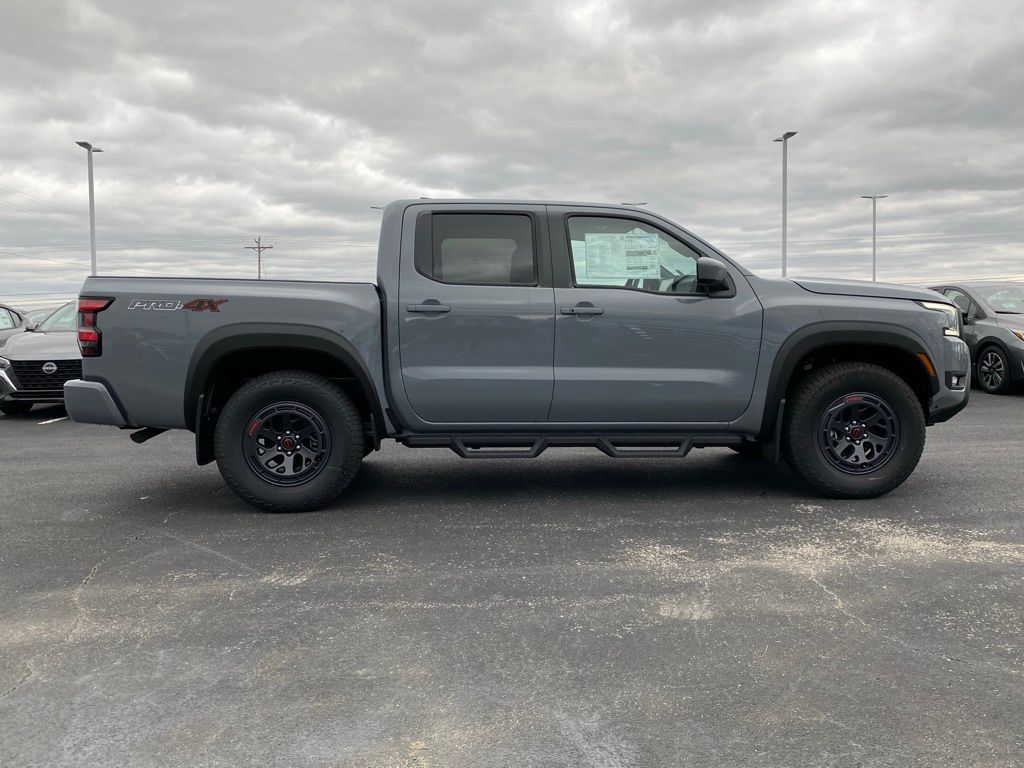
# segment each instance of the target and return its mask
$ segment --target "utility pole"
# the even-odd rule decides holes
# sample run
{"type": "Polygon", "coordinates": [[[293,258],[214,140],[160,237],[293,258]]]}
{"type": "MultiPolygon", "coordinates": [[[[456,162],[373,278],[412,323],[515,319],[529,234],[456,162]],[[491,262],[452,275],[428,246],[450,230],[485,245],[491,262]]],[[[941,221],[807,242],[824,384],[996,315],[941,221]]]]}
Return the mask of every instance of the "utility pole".
{"type": "Polygon", "coordinates": [[[94,185],[93,176],[93,154],[104,151],[85,141],[77,141],[76,144],[86,150],[88,159],[87,163],[88,183],[90,228],[91,267],[90,275],[95,276],[97,272],[97,265],[95,219],[94,185]]]}
{"type": "Polygon", "coordinates": [[[774,139],[773,142],[781,142],[783,145],[782,162],[783,166],[782,181],[782,277],[787,277],[787,230],[788,196],[788,140],[797,134],[795,131],[788,131],[783,133],[780,137],[774,139]]]}
{"type": "Polygon", "coordinates": [[[261,255],[264,250],[273,249],[273,245],[263,245],[261,241],[261,236],[259,236],[253,241],[257,244],[254,246],[245,246],[246,249],[255,250],[257,254],[258,274],[258,279],[262,279],[262,274],[261,255]]]}
{"type": "Polygon", "coordinates": [[[877,258],[877,201],[889,197],[886,195],[861,195],[862,199],[872,199],[872,282],[876,282],[877,258]]]}

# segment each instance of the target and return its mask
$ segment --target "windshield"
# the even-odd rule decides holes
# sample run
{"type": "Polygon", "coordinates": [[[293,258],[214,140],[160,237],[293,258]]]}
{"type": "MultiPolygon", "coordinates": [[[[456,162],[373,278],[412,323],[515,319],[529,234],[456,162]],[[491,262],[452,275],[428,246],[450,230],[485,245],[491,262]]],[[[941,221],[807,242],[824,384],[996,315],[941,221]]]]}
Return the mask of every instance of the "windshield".
{"type": "Polygon", "coordinates": [[[47,332],[76,331],[77,302],[70,302],[57,310],[43,321],[38,327],[38,331],[47,332]]]}
{"type": "Polygon", "coordinates": [[[1011,284],[1000,286],[990,286],[977,288],[976,291],[989,306],[998,313],[1024,313],[1024,285],[1011,284]]]}

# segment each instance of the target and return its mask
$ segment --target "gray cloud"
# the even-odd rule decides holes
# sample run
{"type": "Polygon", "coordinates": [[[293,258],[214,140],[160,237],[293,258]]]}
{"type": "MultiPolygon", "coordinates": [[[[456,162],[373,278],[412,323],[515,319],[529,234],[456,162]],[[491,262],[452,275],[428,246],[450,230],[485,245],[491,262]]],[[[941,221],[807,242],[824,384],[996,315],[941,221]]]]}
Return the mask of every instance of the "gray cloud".
{"type": "Polygon", "coordinates": [[[795,273],[867,277],[870,257],[870,206],[859,194],[890,194],[879,206],[881,279],[916,281],[973,273],[1024,276],[1024,49],[1013,2],[854,3],[646,2],[486,3],[475,0],[357,3],[251,1],[247,3],[7,0],[0,13],[0,295],[28,301],[33,294],[75,293],[89,259],[83,153],[72,141],[87,138],[106,150],[96,157],[101,272],[128,274],[252,275],[251,238],[260,233],[275,245],[267,264],[271,277],[372,277],[378,214],[369,207],[404,196],[496,196],[645,201],[761,272],[775,273],[779,263],[780,152],[770,139],[785,129],[800,131],[790,145],[790,264],[795,273]]]}

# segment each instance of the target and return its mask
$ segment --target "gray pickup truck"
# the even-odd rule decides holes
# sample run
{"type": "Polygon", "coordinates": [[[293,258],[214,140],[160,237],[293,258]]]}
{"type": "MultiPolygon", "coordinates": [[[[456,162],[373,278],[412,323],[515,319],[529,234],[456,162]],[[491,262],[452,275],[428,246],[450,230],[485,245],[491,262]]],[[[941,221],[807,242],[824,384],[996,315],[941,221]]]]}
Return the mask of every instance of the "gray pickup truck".
{"type": "Polygon", "coordinates": [[[591,446],[612,457],[684,457],[692,448],[723,447],[768,459],[784,457],[796,474],[823,495],[846,498],[873,497],[894,489],[910,475],[922,455],[926,426],[955,416],[969,400],[970,364],[957,309],[942,296],[924,289],[870,283],[759,278],[698,237],[657,214],[624,206],[551,202],[406,200],[392,203],[382,213],[377,284],[174,278],[94,277],[85,282],[79,302],[79,342],[83,356],[83,378],[65,384],[67,410],[74,420],[134,429],[136,442],[175,427],[194,432],[198,463],[216,461],[227,484],[246,501],[269,511],[304,511],[331,503],[351,482],[364,456],[390,438],[410,447],[446,447],[467,458],[534,458],[548,447],[591,446]]]}

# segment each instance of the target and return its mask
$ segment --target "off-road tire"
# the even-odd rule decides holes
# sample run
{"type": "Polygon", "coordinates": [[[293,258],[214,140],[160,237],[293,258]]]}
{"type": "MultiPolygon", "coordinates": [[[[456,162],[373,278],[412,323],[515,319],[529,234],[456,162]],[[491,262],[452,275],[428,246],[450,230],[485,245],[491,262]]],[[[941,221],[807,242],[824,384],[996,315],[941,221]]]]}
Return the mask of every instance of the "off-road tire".
{"type": "Polygon", "coordinates": [[[926,423],[922,405],[912,389],[904,380],[888,369],[865,363],[841,363],[827,366],[809,373],[795,388],[788,400],[782,431],[783,454],[791,469],[810,486],[823,495],[834,498],[872,498],[888,493],[906,480],[916,467],[924,448],[926,423]],[[882,465],[866,474],[848,474],[834,466],[826,457],[826,450],[820,445],[818,432],[824,415],[832,402],[850,393],[866,393],[883,399],[892,409],[898,422],[899,439],[890,458],[882,465]]]}
{"type": "Polygon", "coordinates": [[[32,409],[32,403],[24,402],[10,402],[6,403],[0,403],[0,413],[10,416],[27,414],[32,409]]]}
{"type": "Polygon", "coordinates": [[[282,371],[263,375],[248,382],[233,393],[218,418],[214,436],[214,452],[219,469],[226,483],[243,500],[267,512],[300,512],[318,509],[330,504],[347,488],[358,471],[363,457],[364,441],[362,422],[358,410],[342,389],[323,377],[303,371],[282,371]],[[254,415],[262,409],[279,402],[297,403],[314,411],[322,418],[330,436],[330,447],[325,466],[307,481],[286,487],[278,486],[264,479],[249,465],[244,444],[246,432],[254,415]]]}

